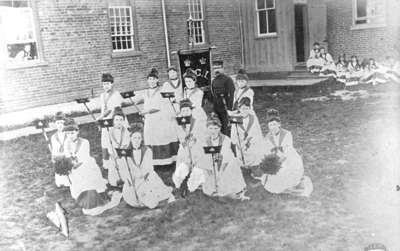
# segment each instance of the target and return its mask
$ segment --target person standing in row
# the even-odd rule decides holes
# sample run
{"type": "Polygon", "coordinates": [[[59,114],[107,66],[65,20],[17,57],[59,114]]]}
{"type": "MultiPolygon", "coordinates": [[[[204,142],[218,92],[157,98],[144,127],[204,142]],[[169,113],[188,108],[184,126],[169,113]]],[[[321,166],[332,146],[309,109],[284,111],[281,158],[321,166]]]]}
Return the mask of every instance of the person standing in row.
{"type": "Polygon", "coordinates": [[[162,91],[165,92],[173,92],[175,96],[174,100],[174,104],[173,104],[176,111],[180,110],[179,109],[179,101],[184,98],[183,97],[183,89],[181,81],[178,75],[178,71],[177,70],[174,66],[170,66],[167,71],[169,80],[165,82],[162,86],[162,91]]]}
{"type": "Polygon", "coordinates": [[[221,122],[221,127],[222,125],[221,132],[226,135],[230,137],[230,131],[228,125],[228,115],[227,111],[232,110],[234,97],[235,88],[233,80],[228,76],[224,74],[223,61],[213,61],[213,68],[215,77],[211,84],[211,89],[213,101],[214,110],[218,116],[221,122]]]}

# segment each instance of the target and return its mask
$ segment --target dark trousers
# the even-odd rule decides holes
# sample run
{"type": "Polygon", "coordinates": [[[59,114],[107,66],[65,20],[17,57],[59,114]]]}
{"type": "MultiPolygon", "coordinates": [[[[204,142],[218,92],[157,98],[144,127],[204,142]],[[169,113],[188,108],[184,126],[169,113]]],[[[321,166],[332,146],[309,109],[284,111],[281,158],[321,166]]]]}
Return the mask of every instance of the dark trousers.
{"type": "Polygon", "coordinates": [[[223,110],[215,110],[220,120],[222,125],[221,130],[222,133],[227,136],[230,137],[230,127],[228,125],[228,116],[227,111],[223,110]]]}

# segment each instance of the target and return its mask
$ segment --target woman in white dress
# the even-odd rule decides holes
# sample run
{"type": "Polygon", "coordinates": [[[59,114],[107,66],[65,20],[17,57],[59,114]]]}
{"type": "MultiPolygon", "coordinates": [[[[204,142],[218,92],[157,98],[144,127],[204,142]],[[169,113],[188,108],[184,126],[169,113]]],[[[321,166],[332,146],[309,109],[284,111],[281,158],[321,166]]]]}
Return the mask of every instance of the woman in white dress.
{"type": "Polygon", "coordinates": [[[319,73],[322,68],[323,64],[323,62],[320,57],[320,45],[317,41],[313,44],[313,48],[310,52],[309,58],[306,63],[307,69],[312,73],[319,73]]]}
{"type": "Polygon", "coordinates": [[[192,192],[198,188],[205,180],[204,174],[199,165],[200,163],[201,157],[204,153],[202,146],[204,145],[203,140],[207,132],[206,124],[200,121],[200,122],[191,114],[194,109],[190,100],[188,98],[180,101],[180,117],[190,117],[190,124],[184,125],[177,125],[177,129],[179,137],[180,144],[177,157],[176,168],[172,178],[176,188],[181,188],[181,193],[182,197],[186,196],[188,192],[192,192]]]}
{"type": "Polygon", "coordinates": [[[142,113],[144,116],[144,144],[151,147],[153,155],[153,165],[169,165],[175,162],[179,144],[176,129],[175,131],[176,121],[176,114],[173,109],[169,100],[161,96],[162,89],[159,85],[157,70],[154,69],[148,74],[147,81],[150,88],[132,98],[136,102],[144,101],[144,106],[142,113]]]}
{"type": "Polygon", "coordinates": [[[178,111],[179,107],[179,101],[184,98],[183,97],[183,87],[179,77],[177,69],[173,66],[170,66],[167,71],[169,80],[165,82],[162,86],[162,91],[165,92],[173,92],[175,96],[172,100],[175,110],[178,111]]]}
{"type": "Polygon", "coordinates": [[[125,125],[125,120],[126,118],[121,108],[117,106],[114,110],[112,117],[113,119],[113,127],[109,129],[109,133],[106,140],[105,145],[109,159],[104,163],[103,167],[108,170],[108,180],[111,186],[122,186],[122,178],[120,172],[120,168],[118,162],[118,157],[115,148],[123,149],[127,149],[130,145],[130,133],[128,129],[125,125]]]}
{"type": "MultiPolygon", "coordinates": [[[[278,111],[270,108],[267,113],[267,122],[269,131],[265,138],[266,142],[266,158],[277,157],[279,160],[280,165],[277,172],[267,173],[258,178],[266,190],[274,194],[286,193],[303,196],[309,196],[312,191],[312,184],[310,178],[304,175],[303,161],[301,157],[293,147],[293,138],[291,132],[281,128],[281,122],[278,111]]],[[[261,164],[261,165],[262,166],[265,162],[265,158],[261,164]]]]}
{"type": "Polygon", "coordinates": [[[82,208],[83,213],[89,215],[98,215],[109,209],[118,205],[121,198],[121,193],[117,191],[112,192],[110,196],[106,191],[108,181],[103,178],[100,168],[97,165],[95,159],[90,156],[90,146],[88,140],[79,137],[79,129],[75,122],[71,119],[64,129],[67,136],[67,140],[65,146],[65,155],[67,158],[71,158],[74,165],[69,175],[68,175],[71,181],[70,190],[72,198],[76,200],[78,205],[82,208]]]}
{"type": "Polygon", "coordinates": [[[355,85],[359,84],[359,81],[363,73],[361,65],[360,65],[357,57],[353,55],[352,57],[351,55],[351,61],[348,63],[347,68],[346,85],[348,86],[355,85]]]}
{"type": "Polygon", "coordinates": [[[238,115],[243,118],[243,124],[237,125],[232,125],[231,136],[232,142],[236,145],[238,158],[239,158],[243,167],[252,169],[259,165],[264,156],[265,149],[265,145],[263,139],[261,128],[256,114],[251,112],[251,100],[247,97],[243,97],[240,101],[238,106],[239,110],[238,115]]]}
{"type": "Polygon", "coordinates": [[[231,198],[244,200],[249,198],[245,196],[246,186],[240,167],[240,163],[234,155],[232,151],[230,138],[221,133],[221,123],[216,115],[212,114],[207,122],[207,126],[209,133],[205,140],[205,146],[212,147],[217,146],[221,146],[221,150],[220,153],[214,154],[203,154],[200,163],[200,165],[205,175],[205,181],[202,185],[202,189],[205,194],[211,196],[227,197],[231,198]]]}
{"type": "Polygon", "coordinates": [[[332,57],[326,50],[324,47],[321,47],[320,50],[320,58],[322,59],[323,63],[322,67],[320,71],[320,76],[323,77],[330,77],[328,76],[336,77],[336,66],[332,57]]]}
{"type": "MultiPolygon", "coordinates": [[[[61,158],[65,156],[64,155],[65,143],[67,138],[64,131],[63,131],[66,118],[64,114],[61,112],[57,112],[55,116],[54,121],[57,131],[52,135],[50,141],[51,141],[51,145],[52,153],[51,151],[52,158],[52,162],[55,163],[57,158],[61,158]]],[[[67,176],[55,173],[55,182],[57,187],[66,186],[70,186],[70,183],[67,176]]]]}
{"type": "Polygon", "coordinates": [[[237,88],[235,89],[233,103],[233,111],[237,110],[239,107],[239,102],[242,98],[246,97],[250,99],[250,107],[253,112],[253,109],[254,92],[250,87],[248,84],[248,80],[249,80],[248,76],[245,71],[241,69],[236,76],[236,78],[237,88]]]}
{"type": "Polygon", "coordinates": [[[186,73],[185,72],[184,77],[186,87],[185,87],[183,96],[185,99],[189,99],[193,105],[192,116],[200,123],[205,125],[206,124],[207,116],[203,108],[202,109],[202,104],[204,93],[201,89],[196,86],[196,75],[190,71],[186,73]]]}
{"type": "Polygon", "coordinates": [[[121,161],[121,172],[124,180],[123,195],[124,200],[132,207],[140,207],[155,208],[163,201],[167,200],[171,202],[175,201],[174,197],[172,194],[172,188],[165,185],[161,179],[153,169],[153,154],[151,149],[143,144],[143,127],[141,123],[134,123],[131,128],[132,135],[131,133],[132,156],[129,157],[121,161]]]}
{"type": "Polygon", "coordinates": [[[336,77],[337,81],[342,82],[340,83],[345,83],[346,81],[347,67],[347,63],[345,54],[340,54],[342,55],[339,55],[338,61],[336,64],[336,77]]]}

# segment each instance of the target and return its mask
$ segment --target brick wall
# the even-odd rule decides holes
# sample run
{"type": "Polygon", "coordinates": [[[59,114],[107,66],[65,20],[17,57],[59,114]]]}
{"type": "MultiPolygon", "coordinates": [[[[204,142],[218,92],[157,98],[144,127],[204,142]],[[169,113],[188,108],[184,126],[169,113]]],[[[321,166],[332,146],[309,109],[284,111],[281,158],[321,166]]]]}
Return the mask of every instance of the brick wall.
{"type": "Polygon", "coordinates": [[[340,53],[346,53],[348,60],[351,55],[357,55],[360,59],[372,57],[381,60],[388,55],[392,55],[398,57],[400,52],[400,21],[398,13],[400,13],[400,1],[394,0],[387,0],[386,26],[378,28],[356,29],[351,30],[352,24],[352,0],[327,0],[327,11],[328,15],[327,20],[328,42],[329,51],[333,54],[335,61],[340,53]]]}
{"type": "MultiPolygon", "coordinates": [[[[114,76],[116,85],[119,90],[141,89],[146,87],[146,76],[151,67],[157,67],[164,82],[166,75],[167,63],[162,16],[161,0],[134,0],[134,5],[136,16],[136,35],[138,39],[139,55],[124,57],[112,57],[112,51],[106,0],[90,1],[66,0],[36,0],[38,20],[43,51],[43,58],[46,64],[29,68],[7,69],[4,73],[4,78],[1,85],[0,113],[19,110],[39,106],[67,102],[79,97],[90,96],[92,88],[96,96],[102,91],[100,80],[101,73],[109,72],[114,76]]],[[[215,58],[225,60],[227,67],[227,71],[231,73],[239,68],[240,62],[240,41],[236,21],[235,6],[228,0],[219,1],[215,0],[209,0],[205,5],[205,13],[207,24],[207,34],[210,44],[218,46],[214,52],[215,58]]],[[[167,19],[171,51],[186,48],[187,41],[186,20],[188,16],[187,0],[171,0],[166,2],[167,19]]]]}

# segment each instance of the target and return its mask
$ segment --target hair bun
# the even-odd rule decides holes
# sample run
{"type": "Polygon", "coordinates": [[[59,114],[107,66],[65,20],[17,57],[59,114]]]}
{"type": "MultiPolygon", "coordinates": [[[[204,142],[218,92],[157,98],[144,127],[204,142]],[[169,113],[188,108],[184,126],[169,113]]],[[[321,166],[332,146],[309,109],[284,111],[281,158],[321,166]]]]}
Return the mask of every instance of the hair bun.
{"type": "Polygon", "coordinates": [[[279,113],[279,111],[275,109],[268,109],[267,112],[267,116],[280,116],[279,113]]]}
{"type": "Polygon", "coordinates": [[[247,74],[245,70],[245,69],[242,68],[238,70],[238,74],[247,74]]]}
{"type": "Polygon", "coordinates": [[[143,123],[139,122],[135,122],[131,124],[130,127],[129,131],[132,133],[138,132],[143,133],[143,123]]]}

